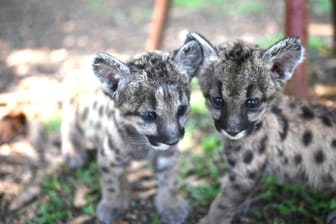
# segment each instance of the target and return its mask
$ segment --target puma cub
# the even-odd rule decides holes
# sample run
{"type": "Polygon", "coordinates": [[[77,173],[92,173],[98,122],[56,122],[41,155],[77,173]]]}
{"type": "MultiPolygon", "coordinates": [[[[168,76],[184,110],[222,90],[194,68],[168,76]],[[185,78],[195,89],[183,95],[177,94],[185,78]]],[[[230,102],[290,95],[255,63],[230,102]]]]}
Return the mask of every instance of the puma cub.
{"type": "Polygon", "coordinates": [[[283,87],[292,76],[294,68],[304,59],[304,47],[297,37],[288,37],[265,49],[241,41],[224,43],[215,47],[197,33],[189,33],[187,41],[197,41],[202,48],[204,57],[203,63],[198,69],[198,78],[201,89],[206,99],[206,105],[212,116],[217,131],[221,133],[224,147],[223,152],[227,167],[227,173],[224,178],[221,191],[212,204],[208,214],[200,223],[223,224],[230,223],[239,206],[247,199],[258,183],[262,174],[266,172],[281,181],[307,186],[317,190],[336,190],[336,112],[320,104],[302,101],[280,94],[283,87]]]}
{"type": "Polygon", "coordinates": [[[73,168],[81,167],[87,161],[85,149],[88,145],[98,148],[98,163],[100,171],[102,198],[97,207],[97,218],[105,224],[113,224],[128,209],[130,196],[126,190],[125,179],[125,167],[132,159],[153,159],[158,183],[158,190],[155,200],[155,204],[162,221],[171,224],[183,223],[190,211],[190,207],[186,201],[177,195],[178,186],[176,177],[177,163],[179,155],[177,144],[184,134],[184,125],[189,114],[190,82],[197,66],[202,60],[201,48],[196,41],[190,41],[172,54],[164,53],[147,53],[126,63],[122,62],[114,57],[105,53],[100,53],[95,56],[93,63],[93,70],[97,80],[92,80],[83,74],[76,77],[70,77],[66,82],[68,88],[67,96],[63,106],[64,112],[62,124],[62,150],[67,164],[73,168]]]}

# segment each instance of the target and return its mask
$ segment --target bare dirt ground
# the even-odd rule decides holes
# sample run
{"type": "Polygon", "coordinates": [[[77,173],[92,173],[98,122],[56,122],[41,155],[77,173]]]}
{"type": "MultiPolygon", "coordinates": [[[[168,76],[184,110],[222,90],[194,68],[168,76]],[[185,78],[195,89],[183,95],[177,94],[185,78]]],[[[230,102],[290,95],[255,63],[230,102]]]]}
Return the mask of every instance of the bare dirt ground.
{"type": "MultiPolygon", "coordinates": [[[[2,0],[0,4],[0,113],[1,117],[9,111],[24,111],[33,125],[34,130],[38,136],[45,136],[45,130],[37,120],[45,120],[59,113],[62,94],[61,81],[64,76],[74,71],[89,72],[92,56],[97,52],[105,51],[122,59],[126,59],[131,55],[144,51],[144,46],[150,31],[151,11],[153,7],[153,1],[147,0],[134,1],[128,0],[119,1],[111,0],[59,0],[55,1],[37,0],[2,0]]],[[[16,214],[23,214],[12,212],[25,205],[24,209],[28,210],[30,201],[38,196],[41,190],[38,184],[42,179],[58,171],[63,164],[59,154],[59,142],[55,136],[36,140],[36,136],[30,136],[10,145],[2,145],[0,149],[0,223],[25,223],[25,217],[18,218],[16,214]],[[21,198],[23,190],[29,198],[21,198]]],[[[173,7],[171,11],[168,25],[165,32],[163,49],[172,50],[181,44],[183,35],[186,31],[195,31],[199,32],[215,43],[234,38],[238,38],[253,41],[267,38],[282,32],[284,21],[284,1],[271,1],[263,0],[264,8],[263,12],[234,14],[228,10],[215,10],[210,6],[199,9],[173,7]]],[[[331,39],[330,32],[330,21],[329,17],[318,16],[312,11],[311,22],[326,25],[314,29],[315,35],[322,35],[329,44],[331,39]]],[[[37,205],[32,205],[31,212],[24,212],[29,216],[37,205]]],[[[152,204],[146,204],[144,208],[152,210],[152,204]]],[[[190,219],[196,218],[206,211],[201,211],[190,219]]],[[[130,215],[129,220],[138,218],[130,215]]]]}

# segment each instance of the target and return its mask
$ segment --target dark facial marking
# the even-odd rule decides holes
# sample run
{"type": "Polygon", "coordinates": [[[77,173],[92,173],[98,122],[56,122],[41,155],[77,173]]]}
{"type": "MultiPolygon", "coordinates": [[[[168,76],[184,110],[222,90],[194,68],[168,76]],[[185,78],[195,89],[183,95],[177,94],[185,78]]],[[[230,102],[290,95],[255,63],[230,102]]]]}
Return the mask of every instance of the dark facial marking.
{"type": "Polygon", "coordinates": [[[253,158],[253,152],[250,150],[248,150],[244,153],[243,160],[245,164],[250,164],[252,162],[253,158]]]}
{"type": "Polygon", "coordinates": [[[246,96],[247,99],[252,97],[252,91],[253,91],[255,87],[252,85],[250,85],[247,87],[246,96]]]}
{"type": "Polygon", "coordinates": [[[282,129],[279,134],[280,134],[280,137],[283,142],[286,138],[288,133],[289,126],[288,122],[286,118],[283,114],[281,110],[282,109],[276,108],[278,107],[273,107],[271,110],[276,116],[278,120],[282,127],[282,129]]]}
{"type": "Polygon", "coordinates": [[[219,95],[222,95],[222,87],[223,83],[221,81],[217,81],[217,86],[219,95]]]}
{"type": "Polygon", "coordinates": [[[302,160],[302,156],[300,154],[296,154],[294,157],[294,163],[297,165],[301,164],[302,160]]]}
{"type": "Polygon", "coordinates": [[[305,106],[304,106],[301,108],[302,112],[301,116],[303,119],[310,120],[314,119],[315,115],[313,111],[309,108],[305,106]]]}
{"type": "Polygon", "coordinates": [[[302,141],[304,145],[305,146],[309,146],[311,144],[313,137],[312,132],[310,130],[306,130],[303,135],[302,137],[302,141]]]}
{"type": "Polygon", "coordinates": [[[148,97],[148,102],[152,109],[152,110],[156,111],[155,110],[157,107],[157,102],[156,98],[154,94],[150,94],[148,97]]]}
{"type": "Polygon", "coordinates": [[[318,164],[322,164],[325,160],[325,156],[324,152],[320,149],[314,153],[314,158],[316,163],[318,164]]]}
{"type": "Polygon", "coordinates": [[[326,116],[328,115],[323,115],[321,116],[320,117],[320,118],[323,124],[327,126],[328,127],[332,127],[332,123],[330,117],[326,116]]]}

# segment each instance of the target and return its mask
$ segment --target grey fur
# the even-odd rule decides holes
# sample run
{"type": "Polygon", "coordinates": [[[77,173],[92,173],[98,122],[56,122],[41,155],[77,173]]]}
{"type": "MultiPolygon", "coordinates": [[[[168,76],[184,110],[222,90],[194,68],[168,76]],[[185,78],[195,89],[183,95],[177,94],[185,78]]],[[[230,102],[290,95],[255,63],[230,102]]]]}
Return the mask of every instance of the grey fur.
{"type": "Polygon", "coordinates": [[[130,199],[125,182],[125,167],[132,159],[153,158],[156,169],[156,174],[159,180],[158,191],[155,202],[158,213],[163,221],[170,224],[183,223],[190,211],[190,207],[184,199],[172,193],[177,191],[176,173],[179,154],[176,144],[183,136],[185,123],[189,113],[190,82],[194,72],[193,67],[201,63],[202,55],[199,55],[200,49],[198,45],[184,45],[172,55],[165,53],[147,53],[126,63],[122,62],[106,53],[98,53],[94,59],[93,70],[99,82],[86,77],[81,74],[65,82],[68,86],[68,95],[64,102],[64,112],[62,124],[62,150],[67,164],[73,168],[82,167],[86,162],[86,154],[84,149],[90,146],[98,149],[98,162],[101,176],[102,198],[97,207],[97,215],[99,220],[107,224],[112,224],[123,215],[128,208],[130,199]],[[100,84],[103,91],[97,88],[100,84]],[[94,87],[88,91],[86,87],[94,87]]]}
{"type": "Polygon", "coordinates": [[[231,222],[240,205],[244,203],[255,188],[264,172],[274,176],[280,181],[293,183],[310,187],[317,190],[335,190],[336,184],[336,175],[333,170],[336,165],[336,112],[317,103],[301,101],[281,94],[282,87],[290,78],[295,67],[303,60],[304,48],[298,38],[288,37],[265,49],[241,41],[224,43],[213,48],[217,53],[218,58],[210,63],[198,75],[199,82],[206,99],[207,106],[214,120],[216,128],[222,135],[224,148],[223,152],[227,165],[227,173],[224,178],[221,191],[213,202],[207,215],[200,223],[205,224],[226,224],[231,222]]]}

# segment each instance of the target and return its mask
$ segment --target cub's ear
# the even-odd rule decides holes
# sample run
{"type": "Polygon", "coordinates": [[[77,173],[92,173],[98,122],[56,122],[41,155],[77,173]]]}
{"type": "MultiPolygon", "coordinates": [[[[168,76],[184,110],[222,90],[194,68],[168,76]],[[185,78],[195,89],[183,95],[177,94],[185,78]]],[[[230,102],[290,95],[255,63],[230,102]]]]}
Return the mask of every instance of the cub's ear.
{"type": "Polygon", "coordinates": [[[265,51],[264,56],[265,57],[271,60],[272,65],[271,66],[271,72],[272,78],[282,86],[292,77],[295,67],[303,61],[304,57],[304,48],[299,38],[295,37],[288,37],[276,43],[265,51]]]}
{"type": "Polygon", "coordinates": [[[103,90],[107,95],[113,96],[118,88],[126,83],[129,78],[131,74],[129,69],[126,64],[117,59],[110,55],[105,53],[98,53],[95,57],[93,63],[93,69],[94,73],[100,82],[103,90]]]}
{"type": "Polygon", "coordinates": [[[202,69],[203,67],[207,66],[208,61],[214,57],[218,55],[212,46],[205,38],[200,35],[196,33],[188,33],[185,39],[183,46],[174,53],[174,60],[177,65],[180,72],[187,74],[191,78],[195,75],[197,71],[202,69]]]}

